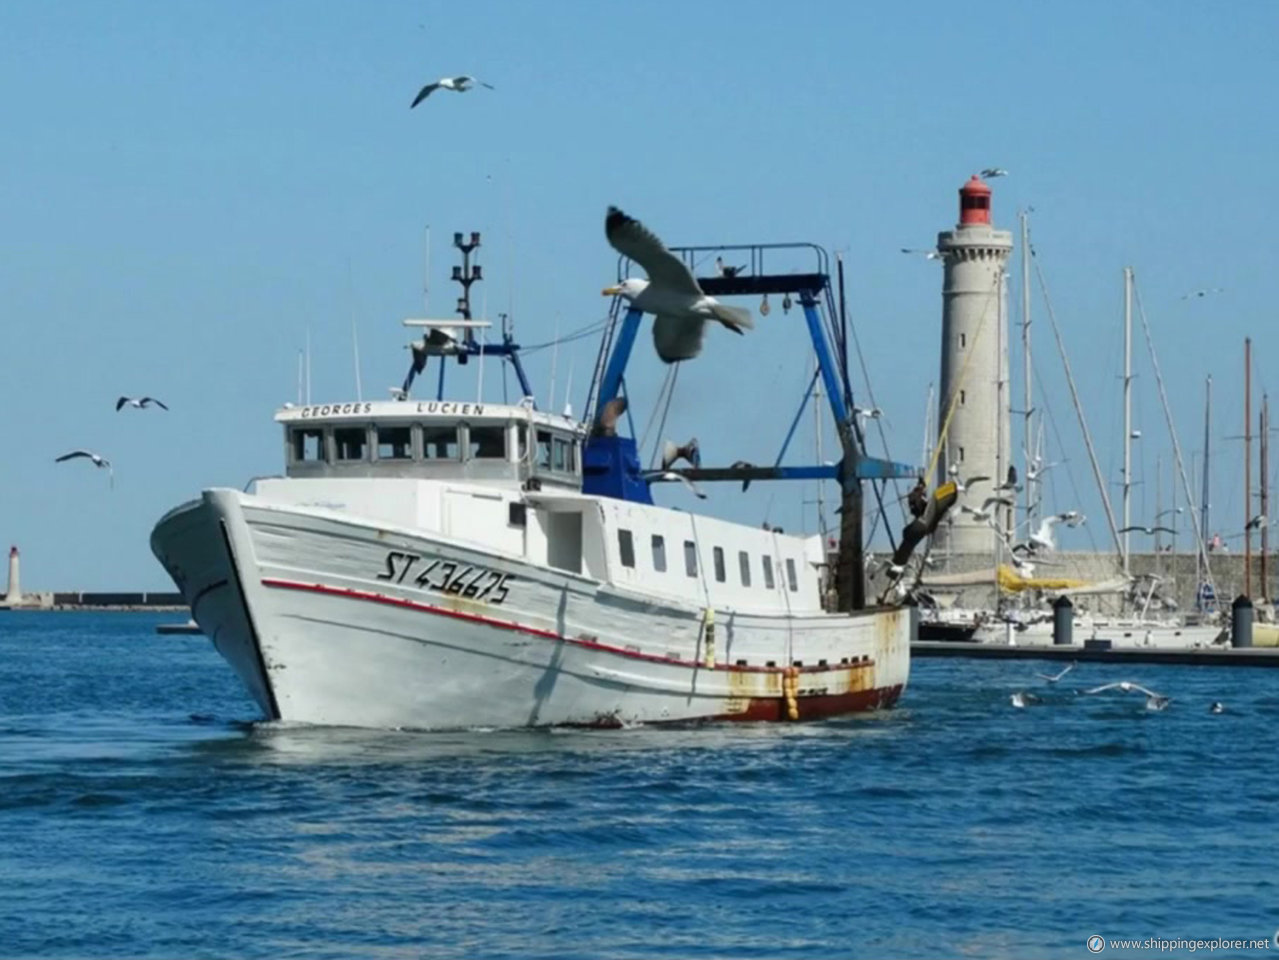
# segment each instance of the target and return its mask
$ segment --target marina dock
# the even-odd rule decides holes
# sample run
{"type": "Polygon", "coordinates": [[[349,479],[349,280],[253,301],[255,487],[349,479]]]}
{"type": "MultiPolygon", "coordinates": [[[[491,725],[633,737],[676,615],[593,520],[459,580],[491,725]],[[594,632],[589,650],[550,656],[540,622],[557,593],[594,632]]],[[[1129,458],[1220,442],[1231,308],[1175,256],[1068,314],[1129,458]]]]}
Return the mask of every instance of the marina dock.
{"type": "Polygon", "coordinates": [[[1279,667],[1279,648],[1265,647],[1159,648],[1128,647],[1118,648],[1087,644],[1055,645],[1040,644],[1023,646],[962,641],[915,641],[911,645],[912,658],[949,658],[1039,660],[1139,664],[1147,663],[1204,666],[1237,667],[1279,667]]]}

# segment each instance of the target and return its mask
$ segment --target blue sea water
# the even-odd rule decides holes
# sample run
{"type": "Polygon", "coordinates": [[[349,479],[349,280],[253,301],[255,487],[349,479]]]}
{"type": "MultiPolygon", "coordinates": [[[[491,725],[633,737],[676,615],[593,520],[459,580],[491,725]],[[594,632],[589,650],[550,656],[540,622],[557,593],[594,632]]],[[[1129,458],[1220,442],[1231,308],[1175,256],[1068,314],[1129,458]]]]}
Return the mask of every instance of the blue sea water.
{"type": "MultiPolygon", "coordinates": [[[[1082,957],[1088,936],[1271,939],[1279,925],[1275,768],[1279,672],[1157,666],[1127,669],[1127,675],[1175,698],[1167,712],[1146,712],[1141,697],[1078,697],[1074,688],[1119,679],[1118,667],[1082,664],[1057,688],[1034,681],[1035,662],[915,661],[909,690],[897,710],[817,724],[578,732],[373,733],[258,723],[255,708],[203,636],[156,636],[154,626],[173,614],[0,613],[0,957],[1082,957]],[[1013,710],[1009,694],[1032,686],[1046,697],[1042,705],[1013,710]]],[[[1258,956],[1266,950],[1218,951],[1212,956],[1258,956]]],[[[1186,949],[1132,955],[1189,956],[1186,949]]]]}

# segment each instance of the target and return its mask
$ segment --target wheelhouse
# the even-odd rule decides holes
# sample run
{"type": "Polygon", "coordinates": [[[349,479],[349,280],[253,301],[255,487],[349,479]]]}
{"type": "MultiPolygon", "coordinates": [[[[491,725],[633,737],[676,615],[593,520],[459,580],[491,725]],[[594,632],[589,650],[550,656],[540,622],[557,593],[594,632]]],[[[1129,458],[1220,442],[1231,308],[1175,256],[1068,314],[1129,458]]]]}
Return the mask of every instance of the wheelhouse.
{"type": "Polygon", "coordinates": [[[328,403],[283,409],[275,415],[284,428],[285,474],[291,478],[383,477],[478,481],[521,486],[581,489],[583,428],[578,422],[520,406],[442,401],[328,403]]]}

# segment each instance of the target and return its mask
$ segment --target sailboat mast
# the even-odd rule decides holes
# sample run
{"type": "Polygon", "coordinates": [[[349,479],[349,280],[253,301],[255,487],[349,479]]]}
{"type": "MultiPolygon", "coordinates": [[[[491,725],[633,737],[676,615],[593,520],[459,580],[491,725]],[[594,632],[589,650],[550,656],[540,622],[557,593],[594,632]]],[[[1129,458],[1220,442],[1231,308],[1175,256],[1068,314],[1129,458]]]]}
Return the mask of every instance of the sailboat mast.
{"type": "Polygon", "coordinates": [[[1268,406],[1268,395],[1263,393],[1260,421],[1260,514],[1264,518],[1261,526],[1260,591],[1263,601],[1269,601],[1268,560],[1268,439],[1269,429],[1268,406]]]}
{"type": "Polygon", "coordinates": [[[1252,536],[1249,524],[1251,520],[1251,472],[1252,468],[1251,451],[1251,338],[1245,338],[1244,405],[1244,415],[1245,423],[1244,432],[1245,454],[1244,474],[1245,492],[1245,524],[1244,537],[1245,545],[1244,568],[1244,584],[1243,595],[1250,598],[1252,593],[1251,568],[1252,536]]]}
{"type": "Polygon", "coordinates": [[[1022,302],[1023,392],[1024,396],[1023,427],[1024,473],[1026,521],[1028,530],[1034,528],[1033,514],[1035,497],[1032,480],[1032,378],[1030,328],[1031,324],[1030,275],[1030,257],[1028,211],[1023,210],[1019,213],[1021,230],[1022,302]]]}
{"type": "Polygon", "coordinates": [[[1131,525],[1130,508],[1131,478],[1131,336],[1132,267],[1124,267],[1124,359],[1123,398],[1124,416],[1122,503],[1123,532],[1122,537],[1122,562],[1124,576],[1130,575],[1130,535],[1126,529],[1131,525]]]}
{"type": "MultiPolygon", "coordinates": [[[[1209,537],[1210,503],[1210,442],[1212,378],[1209,374],[1206,379],[1205,392],[1205,406],[1203,452],[1203,472],[1201,488],[1200,517],[1200,538],[1209,537]]],[[[1204,579],[1204,570],[1199,570],[1197,564],[1198,580],[1195,590],[1198,590],[1204,579]]],[[[1196,556],[1202,556],[1205,544],[1201,543],[1196,556]]]]}

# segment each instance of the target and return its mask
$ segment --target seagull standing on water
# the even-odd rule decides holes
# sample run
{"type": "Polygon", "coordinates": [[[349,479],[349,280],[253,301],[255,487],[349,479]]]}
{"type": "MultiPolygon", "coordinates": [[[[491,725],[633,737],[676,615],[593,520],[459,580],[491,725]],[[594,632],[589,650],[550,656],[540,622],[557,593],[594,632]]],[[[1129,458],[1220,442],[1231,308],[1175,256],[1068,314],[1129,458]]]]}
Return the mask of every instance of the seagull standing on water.
{"type": "Polygon", "coordinates": [[[134,398],[122,396],[117,400],[116,407],[116,412],[120,411],[126,405],[139,409],[143,409],[151,405],[154,405],[166,411],[169,409],[166,404],[156,398],[148,397],[134,398]]]}
{"type": "Polygon", "coordinates": [[[1010,702],[1013,707],[1018,708],[1024,708],[1029,705],[1042,702],[1039,697],[1031,693],[1019,691],[1014,693],[1010,696],[1010,702]]]}
{"type": "Polygon", "coordinates": [[[455,77],[446,77],[423,86],[411,104],[410,109],[415,107],[437,89],[444,89],[459,93],[467,92],[477,84],[488,89],[495,89],[493,86],[468,75],[462,75],[455,77]]]}
{"type": "Polygon", "coordinates": [[[602,293],[607,296],[623,296],[634,309],[655,314],[653,332],[655,347],[660,358],[667,363],[694,358],[701,352],[707,320],[717,321],[739,334],[754,326],[750,311],[723,304],[704,294],[687,265],[667,249],[660,239],[641,223],[615,207],[609,207],[605,223],[605,232],[610,245],[624,256],[637,263],[648,273],[648,280],[628,278],[616,285],[604,288],[602,293]]]}

